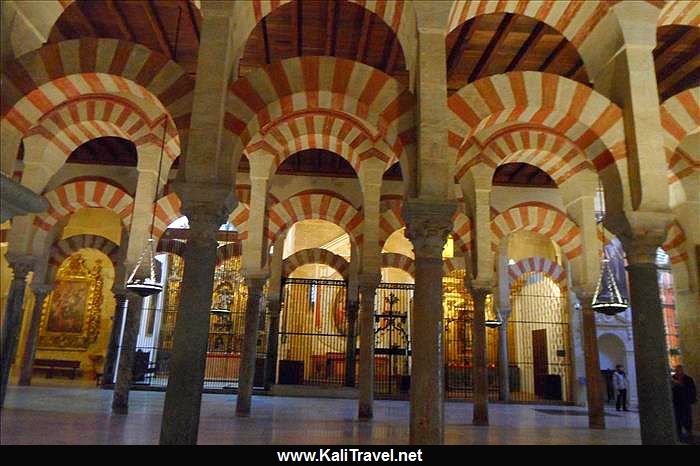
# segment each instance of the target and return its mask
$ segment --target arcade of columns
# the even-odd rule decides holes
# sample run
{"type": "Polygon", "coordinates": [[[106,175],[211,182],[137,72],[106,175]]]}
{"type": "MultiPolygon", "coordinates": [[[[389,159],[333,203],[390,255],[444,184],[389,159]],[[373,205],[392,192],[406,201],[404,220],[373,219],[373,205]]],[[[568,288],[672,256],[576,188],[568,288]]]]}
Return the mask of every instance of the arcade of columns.
{"type": "MultiPolygon", "coordinates": [[[[236,415],[251,416],[257,318],[263,286],[271,272],[268,252],[297,221],[314,218],[336,222],[351,236],[359,306],[360,356],[358,417],[371,420],[373,401],[373,305],[382,265],[381,249],[391,214],[415,248],[415,279],[410,424],[410,443],[443,443],[442,251],[449,233],[466,243],[467,284],[474,298],[475,367],[475,425],[488,425],[484,316],[486,295],[495,291],[498,281],[496,258],[501,241],[516,230],[542,232],[560,246],[581,308],[591,428],[605,428],[599,385],[593,375],[598,369],[594,314],[590,306],[600,270],[594,201],[599,182],[604,188],[607,213],[604,226],[621,240],[628,261],[642,442],[648,444],[675,443],[666,346],[655,264],[656,248],[664,246],[672,256],[683,356],[688,373],[700,374],[697,249],[700,244],[700,167],[698,153],[678,148],[700,128],[700,87],[690,88],[659,103],[653,56],[658,26],[671,24],[700,25],[700,13],[692,2],[536,2],[532,1],[378,2],[364,5],[390,25],[403,51],[410,76],[409,87],[362,63],[328,56],[287,58],[238,77],[236,65],[253,26],[282,2],[201,2],[202,24],[196,80],[191,79],[177,63],[143,46],[113,39],[85,38],[31,48],[30,32],[19,26],[3,33],[3,49],[2,102],[2,171],[9,176],[21,168],[21,184],[46,198],[50,208],[44,213],[13,218],[7,258],[14,275],[3,318],[2,397],[16,349],[28,272],[36,302],[27,347],[35,345],[39,308],[51,285],[49,257],[63,220],[84,206],[113,210],[123,222],[123,257],[117,260],[115,323],[126,320],[113,403],[114,413],[127,413],[133,351],[142,306],[140,298],[126,294],[122,283],[150,237],[153,206],[156,238],[177,218],[186,214],[190,227],[160,443],[196,443],[197,437],[219,226],[230,219],[245,230],[242,261],[249,293],[236,415]],[[515,70],[473,81],[448,98],[445,36],[474,16],[498,11],[530,16],[555,28],[577,48],[594,88],[554,74],[515,70]],[[346,159],[358,174],[357,204],[324,191],[301,191],[273,201],[269,195],[277,167],[293,153],[310,148],[330,149],[346,159]],[[139,154],[134,194],[100,180],[72,180],[59,172],[73,149],[96,136],[119,136],[133,142],[139,154]],[[564,210],[532,203],[492,215],[492,177],[498,165],[517,161],[539,166],[556,181],[564,210]],[[388,193],[382,175],[397,161],[404,177],[398,192],[388,193]],[[244,204],[236,167],[244,153],[250,163],[249,194],[244,204]],[[160,138],[165,125],[168,129],[164,163],[159,168],[160,138]],[[168,182],[170,167],[183,151],[175,181],[168,182]],[[386,209],[386,193],[400,200],[394,210],[386,209]],[[16,161],[21,143],[24,157],[16,161]]],[[[38,31],[51,29],[45,14],[33,24],[38,31]]],[[[509,303],[499,296],[500,313],[507,318],[509,303]]]]}

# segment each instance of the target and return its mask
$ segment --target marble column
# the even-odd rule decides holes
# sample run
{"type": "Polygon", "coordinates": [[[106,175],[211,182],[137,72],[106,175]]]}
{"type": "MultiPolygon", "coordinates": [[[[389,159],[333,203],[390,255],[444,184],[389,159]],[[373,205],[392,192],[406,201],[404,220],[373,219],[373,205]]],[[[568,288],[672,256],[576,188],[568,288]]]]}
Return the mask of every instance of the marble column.
{"type": "Polygon", "coordinates": [[[443,289],[442,252],[448,235],[452,230],[452,217],[456,207],[454,203],[429,201],[418,199],[409,199],[404,203],[403,216],[406,221],[405,235],[413,244],[415,256],[415,289],[412,313],[412,362],[410,396],[410,444],[442,444],[444,440],[444,371],[443,348],[443,289]]]}
{"type": "Polygon", "coordinates": [[[344,385],[348,387],[354,387],[356,382],[356,362],[357,334],[358,302],[354,301],[348,301],[347,310],[346,314],[347,318],[346,353],[345,351],[345,376],[344,385]]]}
{"type": "Polygon", "coordinates": [[[362,274],[359,279],[360,285],[360,351],[359,374],[359,393],[358,416],[360,420],[368,420],[373,418],[374,384],[374,374],[375,370],[374,351],[375,343],[374,324],[375,302],[376,288],[382,278],[380,274],[362,274]]]}
{"type": "Polygon", "coordinates": [[[133,293],[128,293],[128,302],[125,319],[124,330],[119,351],[119,362],[117,370],[117,378],[114,389],[112,404],[112,412],[115,414],[128,414],[128,406],[129,394],[133,377],[133,366],[137,341],[142,314],[143,302],[143,298],[133,293]]]}
{"type": "Polygon", "coordinates": [[[240,417],[246,417],[250,415],[256,362],[257,346],[257,336],[261,304],[261,300],[263,297],[263,288],[267,280],[267,276],[261,275],[249,275],[245,278],[248,291],[245,322],[245,330],[242,353],[240,362],[239,381],[236,409],[236,415],[240,417]]]}
{"type": "Polygon", "coordinates": [[[656,249],[663,239],[662,235],[655,241],[647,241],[643,238],[627,240],[622,239],[628,263],[628,272],[635,358],[639,404],[639,414],[642,443],[646,445],[673,444],[677,443],[670,382],[670,372],[663,314],[659,292],[656,259],[656,249]]]}
{"type": "Polygon", "coordinates": [[[265,384],[265,388],[269,389],[271,385],[276,383],[278,353],[279,333],[279,323],[281,308],[281,304],[279,299],[268,299],[268,306],[270,313],[270,320],[267,347],[265,384]]]}
{"type": "Polygon", "coordinates": [[[107,351],[105,359],[102,381],[102,385],[110,385],[114,382],[114,378],[116,371],[117,356],[119,351],[119,342],[124,316],[126,311],[127,297],[126,290],[122,288],[113,288],[113,292],[115,300],[115,308],[107,351]]]}
{"type": "Polygon", "coordinates": [[[212,212],[211,204],[197,203],[190,205],[183,203],[183,210],[190,221],[190,230],[184,256],[184,267],[179,306],[176,319],[170,365],[170,371],[164,405],[160,438],[160,444],[196,444],[198,432],[201,401],[205,371],[215,266],[216,268],[217,231],[226,218],[226,213],[212,212]]]}
{"type": "Polygon", "coordinates": [[[488,382],[486,348],[486,329],[485,324],[486,298],[490,291],[488,288],[472,288],[471,292],[474,304],[474,316],[472,322],[472,370],[474,406],[473,411],[473,425],[485,426],[489,424],[488,415],[488,382]]]}
{"type": "Polygon", "coordinates": [[[35,299],[29,327],[25,342],[20,376],[18,384],[22,386],[31,386],[33,363],[35,356],[39,333],[42,312],[45,299],[53,288],[53,285],[41,284],[36,284],[32,283],[30,287],[34,294],[35,299]]]}
{"type": "Polygon", "coordinates": [[[499,400],[506,402],[510,401],[509,361],[508,348],[508,321],[511,310],[502,308],[499,314],[501,319],[502,323],[498,330],[499,331],[498,346],[499,376],[499,400]]]}
{"type": "Polygon", "coordinates": [[[595,313],[592,308],[593,293],[583,292],[576,292],[580,302],[582,317],[582,326],[585,369],[587,401],[588,411],[589,428],[594,429],[605,429],[604,396],[604,384],[600,369],[599,354],[597,340],[597,335],[595,319],[595,313]]]}
{"type": "Polygon", "coordinates": [[[26,288],[26,280],[28,273],[32,270],[35,261],[33,256],[7,253],[6,257],[13,272],[13,279],[10,286],[2,330],[1,378],[0,385],[0,408],[3,406],[11,368],[15,358],[23,316],[24,297],[26,288]]]}

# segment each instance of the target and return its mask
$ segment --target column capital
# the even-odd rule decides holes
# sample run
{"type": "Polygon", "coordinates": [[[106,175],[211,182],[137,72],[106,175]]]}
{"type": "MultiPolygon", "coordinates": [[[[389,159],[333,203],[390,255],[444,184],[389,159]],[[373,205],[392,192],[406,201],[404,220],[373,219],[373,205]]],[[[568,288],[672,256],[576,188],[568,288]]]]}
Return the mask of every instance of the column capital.
{"type": "Polygon", "coordinates": [[[37,283],[31,283],[30,287],[35,296],[46,296],[54,289],[55,285],[54,283],[49,284],[37,283]]]}
{"type": "Polygon", "coordinates": [[[590,287],[579,286],[575,286],[571,288],[578,300],[582,309],[587,309],[592,308],[593,300],[595,293],[595,289],[590,287]]]}
{"type": "Polygon", "coordinates": [[[244,270],[243,274],[245,278],[245,282],[248,289],[250,293],[253,289],[261,293],[262,289],[267,281],[269,276],[269,274],[265,272],[245,272],[244,270]]]}
{"type": "Polygon", "coordinates": [[[20,254],[8,252],[5,256],[10,266],[13,270],[14,280],[24,280],[29,272],[33,270],[36,260],[34,256],[27,254],[20,254]]]}
{"type": "Polygon", "coordinates": [[[402,214],[406,222],[405,236],[413,243],[416,259],[424,258],[441,259],[443,249],[447,239],[453,228],[453,216],[457,206],[455,201],[442,201],[413,198],[407,200],[404,204],[402,214]]]}
{"type": "Polygon", "coordinates": [[[668,226],[673,222],[674,218],[672,212],[626,211],[607,215],[604,224],[617,235],[623,246],[629,265],[646,264],[655,264],[657,248],[663,244],[667,236],[668,226]]]}

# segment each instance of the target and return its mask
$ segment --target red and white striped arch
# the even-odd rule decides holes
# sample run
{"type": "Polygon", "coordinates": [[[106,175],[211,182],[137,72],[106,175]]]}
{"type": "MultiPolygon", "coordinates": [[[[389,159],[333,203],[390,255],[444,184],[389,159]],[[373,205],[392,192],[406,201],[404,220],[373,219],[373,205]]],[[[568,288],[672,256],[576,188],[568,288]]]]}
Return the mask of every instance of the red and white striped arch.
{"type": "Polygon", "coordinates": [[[236,191],[238,198],[238,204],[229,217],[229,222],[235,226],[241,240],[247,239],[248,235],[248,223],[250,207],[250,185],[236,185],[236,191]]]}
{"type": "Polygon", "coordinates": [[[279,167],[285,159],[298,152],[308,149],[323,149],[336,153],[350,163],[356,173],[360,172],[362,161],[369,157],[376,157],[383,161],[387,167],[396,161],[397,154],[381,140],[376,139],[361,122],[341,114],[324,112],[320,112],[316,114],[307,114],[295,115],[287,119],[283,119],[256,135],[246,149],[246,153],[249,158],[254,157],[259,153],[266,156],[271,154],[274,158],[274,168],[279,167]]]}
{"type": "Polygon", "coordinates": [[[175,192],[172,192],[157,200],[155,204],[155,218],[153,228],[153,236],[158,239],[167,229],[169,225],[179,218],[183,216],[181,209],[181,201],[175,192]]]}
{"type": "Polygon", "coordinates": [[[349,276],[349,264],[347,260],[341,256],[334,253],[328,250],[320,248],[310,248],[301,250],[296,252],[282,261],[282,276],[287,277],[298,268],[304,265],[311,264],[320,264],[325,265],[333,269],[341,275],[343,279],[347,281],[349,276]]]}
{"type": "Polygon", "coordinates": [[[66,258],[82,249],[88,248],[98,250],[107,256],[114,265],[116,263],[119,252],[119,245],[104,237],[90,234],[82,234],[73,236],[57,241],[51,246],[49,260],[49,265],[51,269],[49,276],[53,276],[53,272],[61,265],[66,258]]]}
{"type": "Polygon", "coordinates": [[[39,49],[24,55],[4,66],[2,91],[1,126],[3,139],[8,138],[3,147],[9,150],[9,155],[3,155],[3,165],[12,166],[21,138],[45,115],[61,104],[83,95],[94,94],[102,95],[106,94],[117,95],[166,111],[175,123],[180,143],[185,144],[190,119],[194,82],[179,65],[164,56],[141,45],[112,39],[85,38],[46,45],[39,49]]]}
{"type": "Polygon", "coordinates": [[[105,208],[115,212],[125,226],[133,210],[133,199],[128,193],[117,187],[101,181],[91,181],[87,180],[74,182],[63,185],[43,195],[49,204],[48,210],[44,213],[37,215],[34,221],[34,225],[41,230],[48,232],[58,221],[80,209],[89,207],[98,208],[105,208]]]}
{"type": "Polygon", "coordinates": [[[544,273],[557,283],[563,293],[567,290],[567,275],[565,269],[557,263],[542,257],[529,257],[518,261],[514,264],[507,266],[507,272],[512,284],[516,282],[519,278],[526,274],[534,272],[539,272],[544,273]]]}
{"type": "Polygon", "coordinates": [[[496,251],[501,240],[511,233],[522,230],[530,231],[541,234],[558,244],[568,260],[572,260],[580,256],[582,250],[579,227],[563,213],[553,207],[538,203],[523,203],[506,210],[495,217],[491,222],[491,230],[493,235],[492,246],[492,251],[496,251]]]}
{"type": "Polygon", "coordinates": [[[287,59],[257,69],[244,77],[237,80],[229,87],[229,94],[226,106],[225,125],[232,135],[234,152],[240,154],[259,133],[276,125],[278,121],[294,117],[312,115],[317,113],[342,115],[362,123],[373,140],[383,139],[395,154],[401,154],[409,149],[415,139],[414,130],[414,114],[415,98],[399,82],[378,70],[358,62],[330,57],[301,57],[287,59]]]}
{"type": "Polygon", "coordinates": [[[506,0],[502,1],[486,0],[454,0],[448,22],[448,33],[470,19],[482,15],[496,13],[511,13],[529,17],[540,21],[550,26],[556,30],[577,47],[585,40],[598,23],[607,13],[610,2],[597,0],[577,1],[568,2],[549,0],[542,1],[522,0],[506,0]]]}
{"type": "Polygon", "coordinates": [[[381,268],[394,268],[402,270],[407,273],[412,277],[415,278],[415,267],[414,260],[410,257],[399,253],[385,252],[381,254],[381,268]]]}
{"type": "Polygon", "coordinates": [[[675,0],[673,1],[666,1],[664,6],[661,11],[657,24],[658,27],[669,25],[681,25],[700,26],[700,4],[695,0],[675,0]]]}
{"type": "Polygon", "coordinates": [[[686,250],[686,237],[683,229],[678,221],[674,221],[669,227],[666,239],[662,246],[662,247],[670,257],[670,260],[673,265],[684,263],[688,260],[688,254],[686,250]]]}
{"type": "Polygon", "coordinates": [[[328,194],[312,193],[299,194],[270,206],[268,210],[268,224],[266,234],[268,241],[273,244],[279,235],[285,233],[294,224],[301,221],[311,219],[320,219],[328,221],[337,225],[344,229],[349,236],[352,243],[357,246],[362,243],[363,214],[346,201],[328,194]]]}
{"type": "Polygon", "coordinates": [[[669,183],[672,184],[688,176],[700,168],[700,161],[678,148],[687,136],[700,130],[700,86],[682,92],[671,97],[662,104],[660,109],[662,125],[664,129],[664,143],[669,169],[669,183]]]}
{"type": "Polygon", "coordinates": [[[471,231],[471,222],[468,216],[463,212],[461,204],[453,216],[453,229],[452,231],[454,244],[464,253],[471,253],[472,244],[471,231]]]}
{"type": "Polygon", "coordinates": [[[494,171],[499,165],[516,162],[527,163],[538,167],[548,174],[558,186],[562,186],[580,172],[586,170],[593,170],[592,166],[580,149],[569,140],[545,128],[535,128],[528,126],[519,127],[515,126],[506,128],[495,133],[482,146],[473,140],[470,149],[464,152],[458,163],[458,170],[457,179],[461,178],[467,170],[478,163],[483,163],[494,171]]]}
{"type": "Polygon", "coordinates": [[[493,133],[509,125],[524,124],[547,128],[566,138],[583,151],[597,170],[601,171],[626,157],[624,131],[621,109],[606,98],[580,83],[552,74],[526,71],[508,73],[487,77],[469,84],[448,99],[448,104],[453,114],[448,134],[450,147],[457,152],[460,159],[472,136],[478,135],[480,139],[487,139],[493,133]]]}
{"type": "Polygon", "coordinates": [[[466,264],[465,257],[454,257],[450,258],[445,258],[443,261],[443,275],[448,275],[455,271],[462,270],[466,270],[466,264]]]}

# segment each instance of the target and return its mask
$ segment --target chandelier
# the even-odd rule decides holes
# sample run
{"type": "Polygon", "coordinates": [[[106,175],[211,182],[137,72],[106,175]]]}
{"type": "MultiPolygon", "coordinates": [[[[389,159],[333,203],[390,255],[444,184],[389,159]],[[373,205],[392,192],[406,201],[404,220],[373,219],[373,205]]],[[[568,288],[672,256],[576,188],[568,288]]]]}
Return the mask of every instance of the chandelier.
{"type": "Polygon", "coordinates": [[[622,295],[610,265],[610,261],[605,250],[605,230],[603,226],[602,215],[600,219],[602,244],[601,263],[601,271],[593,298],[592,303],[592,309],[597,312],[607,315],[615,315],[626,311],[628,307],[627,301],[622,295]]]}
{"type": "MultiPolygon", "coordinates": [[[[157,204],[154,199],[153,205],[152,220],[150,234],[148,241],[126,283],[126,289],[142,297],[146,297],[159,293],[164,289],[160,281],[160,262],[155,260],[155,243],[153,235],[157,204]]],[[[168,123],[168,117],[166,113],[164,121],[164,127],[157,176],[155,183],[156,198],[161,177],[161,173],[168,123]]],[[[179,11],[176,34],[175,55],[176,57],[179,36],[181,13],[181,8],[179,11]]],[[[132,218],[130,229],[133,225],[133,211],[132,218]]]]}

